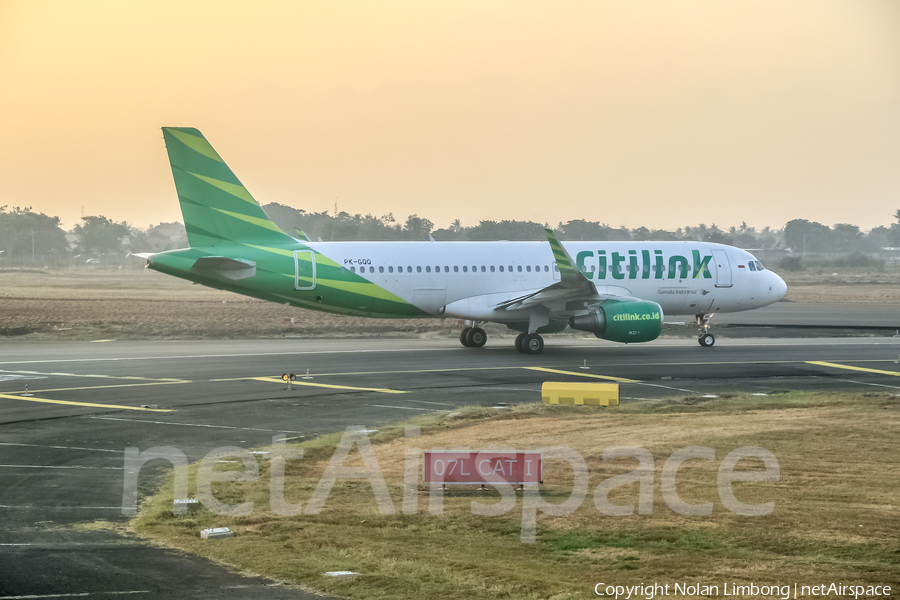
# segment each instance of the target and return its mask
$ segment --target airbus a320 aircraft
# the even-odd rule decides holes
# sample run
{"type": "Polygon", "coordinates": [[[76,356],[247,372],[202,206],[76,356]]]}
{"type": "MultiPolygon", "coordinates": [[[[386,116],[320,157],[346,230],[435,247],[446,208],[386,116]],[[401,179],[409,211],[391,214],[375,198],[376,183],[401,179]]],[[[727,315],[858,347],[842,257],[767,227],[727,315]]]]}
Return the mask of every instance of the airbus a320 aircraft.
{"type": "Polygon", "coordinates": [[[459,340],[467,347],[482,347],[488,339],[480,324],[494,321],[520,332],[514,345],[522,354],[540,354],[544,345],[541,334],[561,332],[565,327],[591,332],[599,338],[625,343],[646,342],[659,337],[664,315],[694,315],[701,328],[700,345],[712,346],[716,339],[707,329],[711,313],[749,310],[772,304],[786,295],[786,283],[745,251],[720,244],[693,242],[560,242],[548,228],[546,242],[307,242],[281,232],[197,129],[166,127],[163,132],[190,247],[146,255],[149,268],[207,286],[298,307],[346,315],[397,318],[452,317],[467,321],[459,340]]]}

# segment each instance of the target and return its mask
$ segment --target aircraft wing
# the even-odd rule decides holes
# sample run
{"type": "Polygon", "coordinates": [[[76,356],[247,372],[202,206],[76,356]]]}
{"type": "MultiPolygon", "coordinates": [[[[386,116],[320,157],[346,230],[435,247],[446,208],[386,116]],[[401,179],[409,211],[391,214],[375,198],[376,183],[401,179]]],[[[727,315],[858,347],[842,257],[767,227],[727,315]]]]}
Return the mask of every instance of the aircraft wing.
{"type": "Polygon", "coordinates": [[[581,308],[597,304],[613,296],[599,294],[595,285],[576,267],[575,262],[558,240],[552,230],[546,229],[547,237],[554,255],[554,260],[560,273],[560,281],[535,292],[501,303],[494,310],[516,310],[533,306],[564,301],[567,305],[571,302],[579,303],[581,308]]]}

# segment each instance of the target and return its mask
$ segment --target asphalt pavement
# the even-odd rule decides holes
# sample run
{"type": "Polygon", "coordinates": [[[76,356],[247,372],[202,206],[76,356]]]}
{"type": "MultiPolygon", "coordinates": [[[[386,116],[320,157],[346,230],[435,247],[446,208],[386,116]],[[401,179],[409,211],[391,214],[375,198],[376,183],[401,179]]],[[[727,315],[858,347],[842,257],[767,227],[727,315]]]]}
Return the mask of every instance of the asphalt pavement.
{"type": "MultiPolygon", "coordinates": [[[[122,511],[124,450],[129,447],[173,446],[195,461],[219,446],[262,447],[278,434],[304,439],[358,425],[373,428],[420,413],[451,411],[464,404],[490,406],[539,400],[543,381],[618,381],[623,403],[670,396],[718,394],[727,391],[770,393],[780,390],[852,390],[900,393],[900,337],[873,336],[854,338],[724,339],[707,349],[690,339],[665,339],[645,344],[624,346],[598,340],[548,337],[544,353],[535,357],[516,353],[509,339],[490,340],[483,349],[462,348],[456,340],[393,340],[119,341],[5,344],[0,362],[0,598],[133,595],[172,598],[316,598],[289,585],[246,576],[197,557],[159,547],[109,528],[126,524],[122,511]],[[290,388],[279,377],[292,372],[297,378],[290,388]]],[[[161,470],[150,468],[141,474],[141,492],[152,491],[161,470]]]]}

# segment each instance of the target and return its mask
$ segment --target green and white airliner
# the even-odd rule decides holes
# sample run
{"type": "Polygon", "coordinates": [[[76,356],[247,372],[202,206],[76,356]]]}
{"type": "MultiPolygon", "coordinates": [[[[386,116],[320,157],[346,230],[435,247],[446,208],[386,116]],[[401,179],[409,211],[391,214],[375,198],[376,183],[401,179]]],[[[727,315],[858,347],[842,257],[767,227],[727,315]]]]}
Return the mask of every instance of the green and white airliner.
{"type": "Polygon", "coordinates": [[[549,229],[546,242],[312,242],[296,238],[278,229],[198,129],[166,127],[163,132],[190,247],[146,255],[149,268],[207,286],[298,307],[346,315],[387,318],[454,318],[466,322],[459,339],[465,347],[482,347],[488,338],[480,325],[493,321],[520,332],[514,345],[520,353],[539,354],[544,346],[541,334],[560,332],[567,327],[593,333],[599,338],[625,343],[647,342],[659,337],[665,315],[692,315],[701,328],[700,345],[712,346],[716,340],[707,328],[712,313],[750,310],[774,303],[786,295],[786,283],[747,252],[730,246],[700,242],[560,242],[549,229]]]}

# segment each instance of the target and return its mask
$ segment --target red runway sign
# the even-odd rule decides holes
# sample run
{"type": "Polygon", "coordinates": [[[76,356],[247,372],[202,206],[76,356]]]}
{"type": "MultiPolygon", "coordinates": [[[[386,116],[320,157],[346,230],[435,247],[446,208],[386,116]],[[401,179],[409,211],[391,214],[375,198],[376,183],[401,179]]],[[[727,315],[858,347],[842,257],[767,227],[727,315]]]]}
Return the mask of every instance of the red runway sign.
{"type": "Polygon", "coordinates": [[[490,484],[521,485],[527,483],[542,483],[542,456],[540,452],[512,452],[476,451],[468,452],[446,451],[425,451],[423,463],[423,483],[428,484],[490,484]]]}

